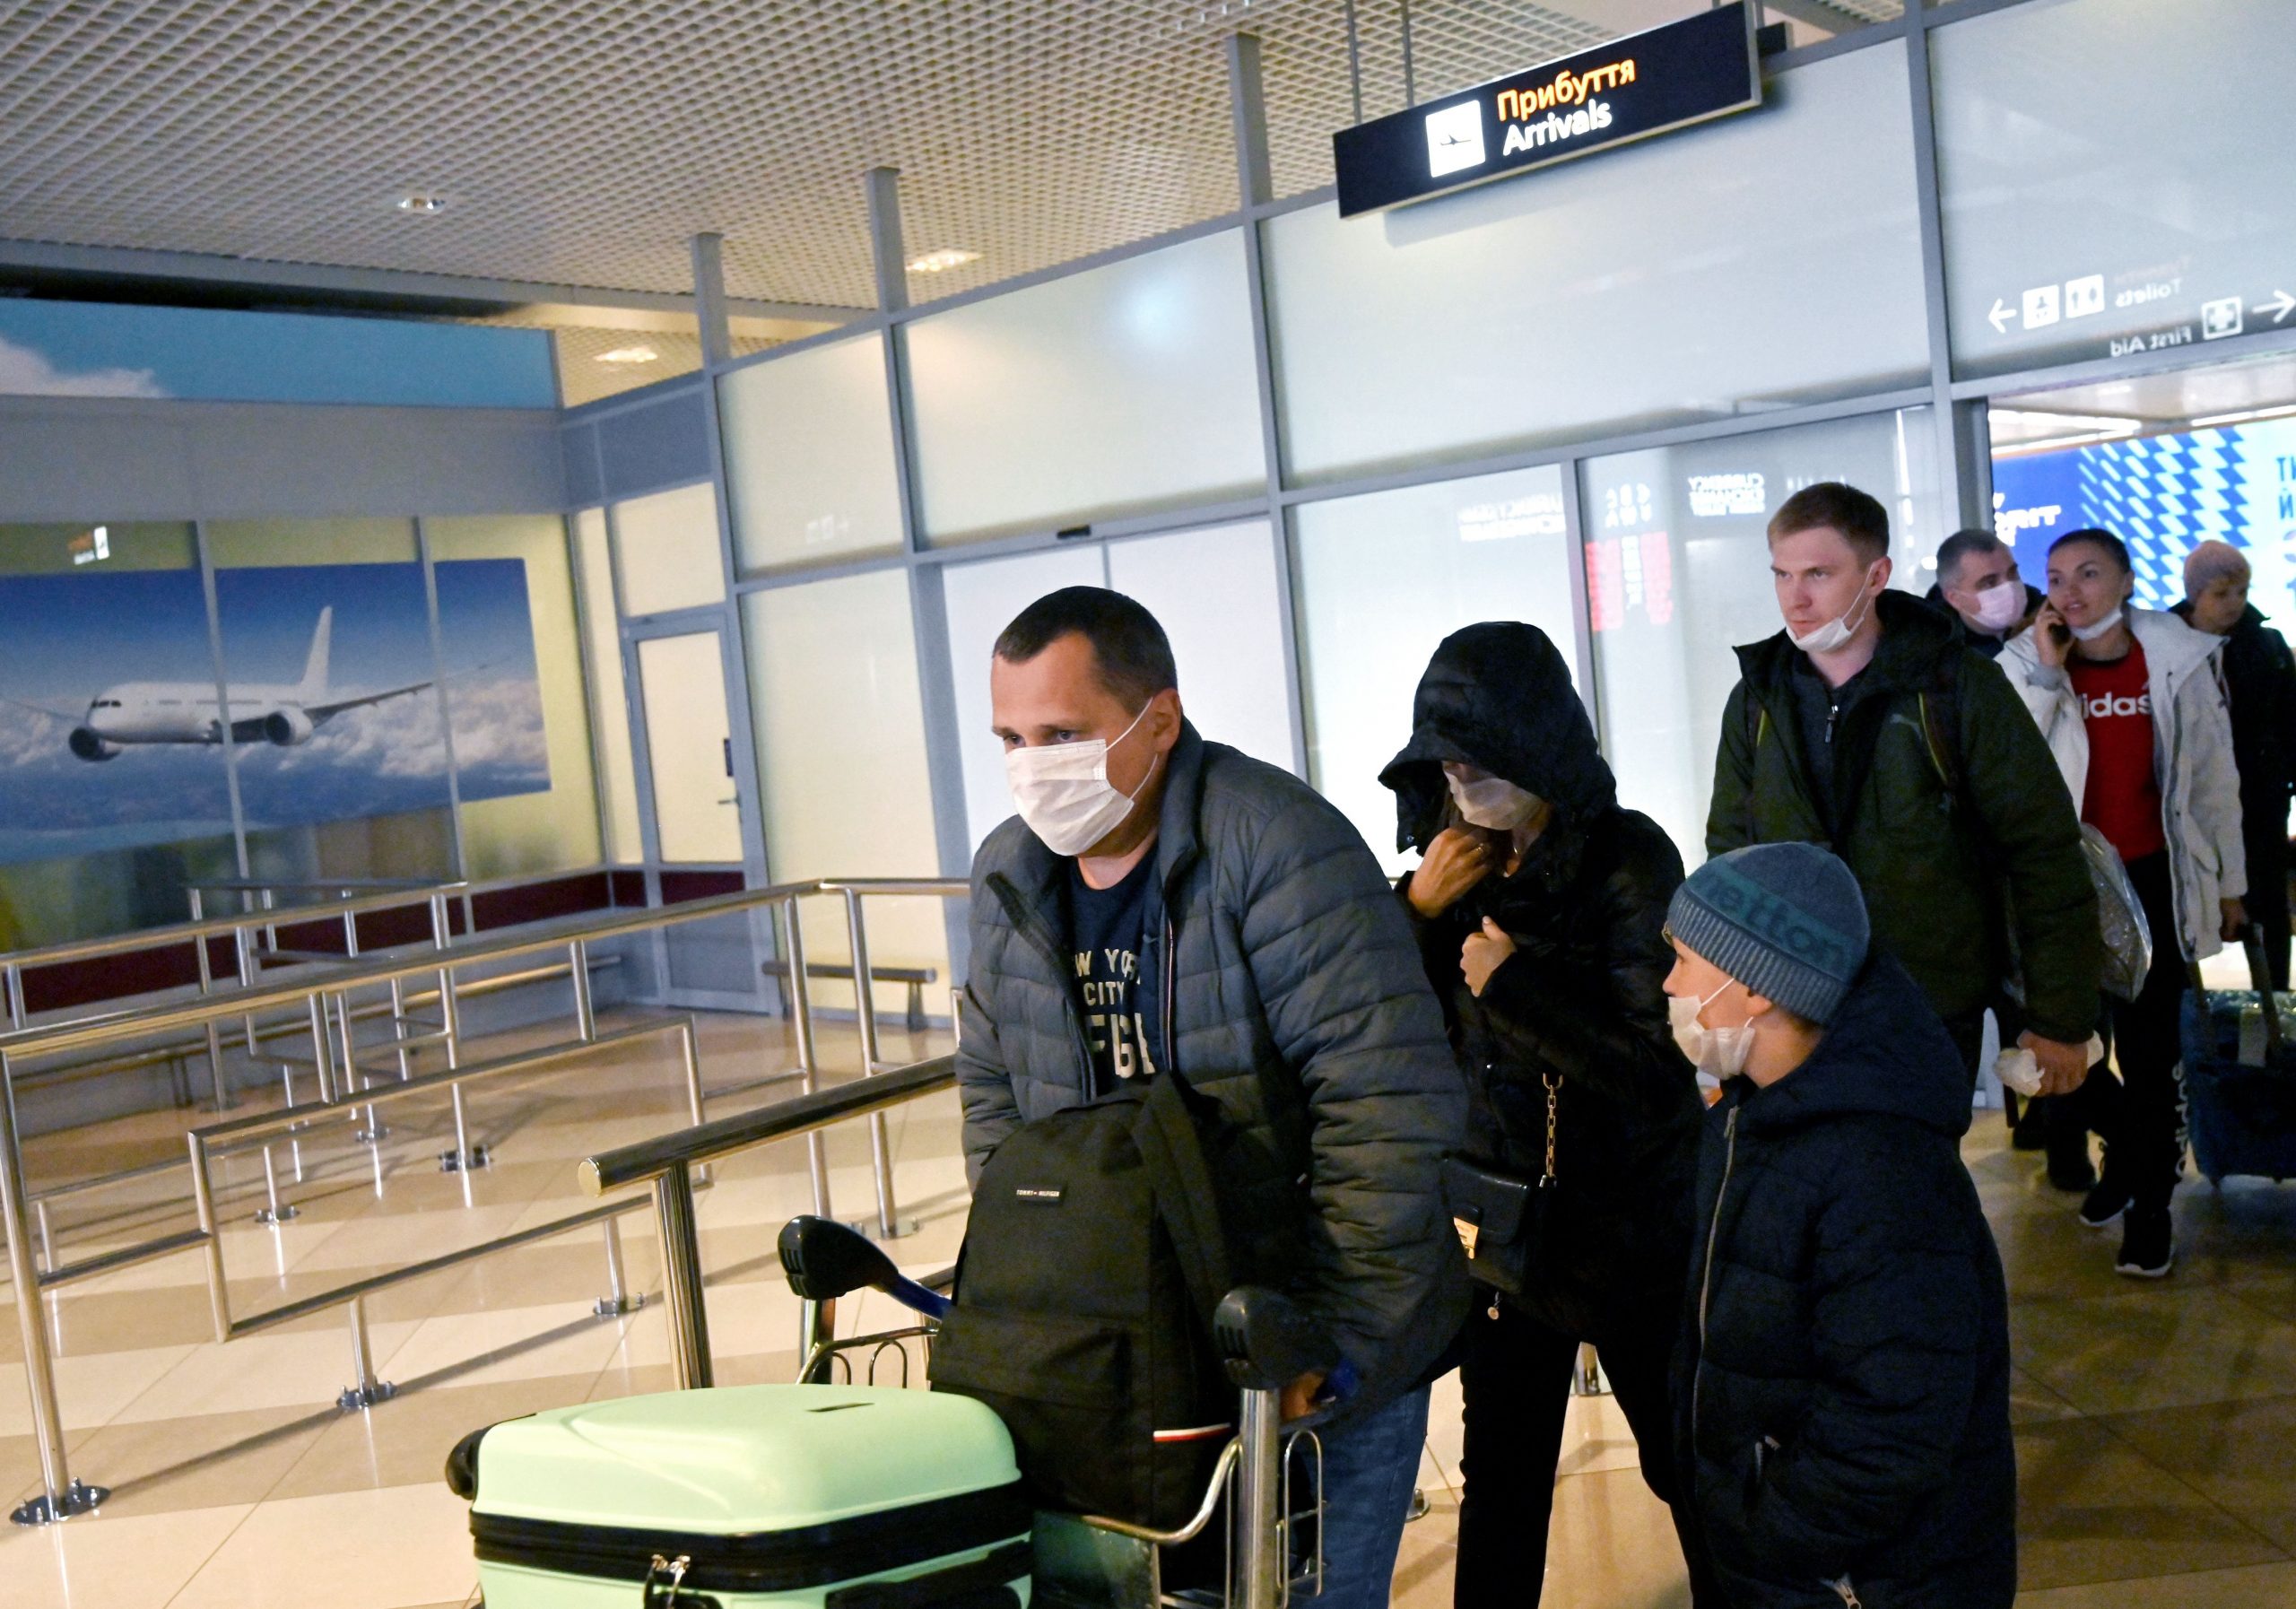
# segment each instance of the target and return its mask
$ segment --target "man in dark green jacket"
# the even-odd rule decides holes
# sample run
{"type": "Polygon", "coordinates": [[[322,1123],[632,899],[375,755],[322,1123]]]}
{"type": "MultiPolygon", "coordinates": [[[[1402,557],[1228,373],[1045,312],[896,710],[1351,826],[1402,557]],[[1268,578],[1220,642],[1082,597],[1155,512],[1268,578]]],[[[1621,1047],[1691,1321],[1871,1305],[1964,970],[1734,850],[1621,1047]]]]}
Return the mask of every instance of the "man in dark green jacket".
{"type": "Polygon", "coordinates": [[[1889,592],[1888,516],[1876,500],[1848,485],[1821,482],[1789,497],[1769,526],[1771,567],[1786,631],[1738,650],[1743,676],[1726,707],[1706,839],[1710,856],[1759,842],[1806,841],[1829,846],[1857,876],[1877,938],[1917,980],[1975,1074],[1984,1010],[2000,1005],[2011,977],[2022,979],[2022,1043],[2034,1051],[2047,1094],[2074,1089],[2087,1076],[2086,1042],[2098,1020],[2102,939],[2073,803],[2039,729],[1997,667],[1960,642],[1952,623],[1909,595],[1889,592]]]}

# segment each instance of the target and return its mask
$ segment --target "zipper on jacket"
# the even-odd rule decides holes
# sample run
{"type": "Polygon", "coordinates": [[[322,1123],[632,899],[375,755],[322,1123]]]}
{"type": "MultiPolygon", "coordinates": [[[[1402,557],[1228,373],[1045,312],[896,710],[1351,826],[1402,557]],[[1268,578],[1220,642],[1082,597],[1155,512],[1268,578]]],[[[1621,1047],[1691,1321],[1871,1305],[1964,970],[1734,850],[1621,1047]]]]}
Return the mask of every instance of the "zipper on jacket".
{"type": "Polygon", "coordinates": [[[1824,743],[1830,747],[1833,740],[1839,713],[1839,703],[1833,699],[1830,698],[1824,736],[1824,743]]]}
{"type": "Polygon", "coordinates": [[[987,881],[1018,933],[1041,953],[1061,981],[1064,1008],[1068,1018],[1080,1059],[1080,1092],[1089,1100],[1095,1081],[1091,1046],[1073,981],[1074,961],[1064,967],[1057,942],[1029,909],[1009,880],[1001,874],[992,874],[987,881]]]}
{"type": "Polygon", "coordinates": [[[1846,1609],[1862,1609],[1862,1605],[1851,1579],[1848,1574],[1827,1583],[1842,1601],[1846,1609]]]}
{"type": "Polygon", "coordinates": [[[1696,1457],[1696,1437],[1707,1342],[1707,1322],[1713,1259],[1718,1238],[1719,1221],[1735,1162],[1735,1125],[1741,1108],[1734,1106],[1726,1118],[1726,1161],[1710,1222],[1702,1270],[1698,1308],[1699,1358],[1693,1379],[1692,1424],[1692,1458],[1696,1457]]]}
{"type": "Polygon", "coordinates": [[[1161,982],[1163,1070],[1168,1073],[1176,1069],[1177,1059],[1174,1036],[1176,989],[1175,980],[1177,954],[1176,926],[1167,909],[1163,930],[1163,952],[1161,958],[1161,982]]]}

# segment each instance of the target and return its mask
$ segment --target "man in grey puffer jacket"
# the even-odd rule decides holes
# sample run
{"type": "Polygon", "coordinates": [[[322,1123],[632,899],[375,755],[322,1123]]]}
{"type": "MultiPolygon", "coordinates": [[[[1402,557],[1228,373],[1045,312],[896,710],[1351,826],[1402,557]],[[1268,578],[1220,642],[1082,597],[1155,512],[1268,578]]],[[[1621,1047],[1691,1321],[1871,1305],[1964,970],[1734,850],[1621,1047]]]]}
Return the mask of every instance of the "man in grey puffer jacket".
{"type": "MultiPolygon", "coordinates": [[[[971,1172],[1020,1124],[1091,1100],[1171,1065],[1236,1130],[1227,1209],[1292,1246],[1295,1267],[1250,1269],[1250,1277],[1284,1286],[1328,1327],[1355,1379],[1326,1436],[1326,1609],[1384,1605],[1424,1438],[1430,1369],[1463,1321],[1468,1295],[1463,1257],[1441,1204],[1438,1167],[1462,1135],[1465,1095],[1412,936],[1374,857],[1343,815],[1292,775],[1200,737],[1182,716],[1169,643],[1152,614],[1133,600],[1099,588],[1068,587],[1033,603],[1000,636],[991,665],[992,705],[1020,814],[991,832],[974,859],[970,970],[957,1065],[971,1172]]],[[[1304,1412],[1328,1383],[1309,1376],[1284,1392],[1286,1417],[1304,1412]]]]}

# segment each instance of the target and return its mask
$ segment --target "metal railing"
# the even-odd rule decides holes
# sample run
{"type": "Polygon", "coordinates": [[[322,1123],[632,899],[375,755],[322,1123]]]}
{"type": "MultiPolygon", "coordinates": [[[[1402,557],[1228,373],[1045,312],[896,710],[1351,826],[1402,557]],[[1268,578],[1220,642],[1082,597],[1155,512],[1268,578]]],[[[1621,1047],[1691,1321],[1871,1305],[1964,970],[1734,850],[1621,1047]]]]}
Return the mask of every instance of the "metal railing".
{"type": "MultiPolygon", "coordinates": [[[[662,907],[532,925],[497,938],[399,954],[340,957],[338,965],[273,979],[257,977],[235,989],[125,1013],[0,1033],[0,1231],[5,1230],[43,1489],[13,1514],[18,1523],[45,1523],[94,1508],[103,1491],[71,1478],[66,1461],[43,1296],[56,1287],[176,1252],[206,1248],[211,1293],[222,1340],[329,1305],[351,1306],[358,1381],[343,1400],[362,1406],[374,1382],[360,1301],[371,1290],[618,1214],[643,1199],[591,1212],[305,1299],[292,1308],[234,1320],[222,1289],[214,1191],[205,1163],[222,1150],[264,1147],[270,1213],[280,1207],[267,1144],[352,1112],[366,1115],[365,1138],[380,1139],[379,1106],[443,1087],[453,1101],[457,1153],[465,1152],[465,1084],[536,1071],[538,1065],[589,1048],[600,1039],[589,984],[587,947],[595,942],[762,909],[775,913],[791,973],[786,996],[797,1068],[712,1092],[700,1087],[698,1054],[689,1053],[697,1100],[795,1078],[804,1100],[817,1099],[817,1065],[799,906],[805,898],[833,892],[844,900],[860,976],[866,977],[867,943],[861,900],[870,895],[960,896],[968,889],[960,879],[797,882],[662,907]],[[309,1021],[321,1101],[196,1130],[184,1163],[135,1169],[117,1177],[147,1177],[187,1163],[199,1226],[58,1266],[38,1270],[27,1232],[30,1210],[12,1089],[22,1062],[184,1029],[196,1029],[300,1005],[309,1021]],[[568,956],[579,1039],[465,1068],[458,1066],[457,970],[562,949],[568,956]],[[352,991],[389,986],[398,1007],[404,979],[437,974],[448,1071],[419,1079],[403,1061],[401,1080],[378,1088],[364,1083],[350,1031],[352,991]],[[340,1082],[330,1040],[331,1013],[342,1022],[340,1082]]],[[[899,1081],[882,1070],[872,991],[856,984],[866,1082],[830,1094],[858,1101],[850,1115],[882,1111],[874,1100],[899,1081]]],[[[899,1228],[882,1121],[873,1127],[880,1232],[899,1228]]],[[[825,1154],[817,1124],[805,1131],[816,1213],[831,1215],[825,1154]]],[[[690,1232],[692,1178],[679,1170],[690,1232]]],[[[619,1248],[609,1239],[609,1263],[619,1296],[619,1248]]]]}
{"type": "Polygon", "coordinates": [[[813,1142],[834,1124],[865,1115],[879,1125],[889,1109],[955,1086],[955,1057],[944,1056],[877,1074],[855,1083],[596,1154],[578,1165],[584,1191],[596,1197],[633,1184],[651,1185],[660,1240],[666,1321],[671,1333],[674,1368],[680,1388],[708,1387],[713,1379],[693,1196],[693,1169],[752,1148],[801,1135],[813,1142]]]}
{"type": "MultiPolygon", "coordinates": [[[[210,996],[216,986],[208,939],[230,939],[239,986],[253,984],[261,969],[253,936],[261,930],[274,943],[277,929],[340,919],[352,954],[357,953],[356,917],[373,911],[405,909],[416,903],[405,891],[378,892],[295,909],[258,909],[212,917],[205,915],[197,889],[192,890],[192,919],[165,926],[0,954],[0,986],[4,986],[8,1026],[13,1033],[30,1030],[22,976],[56,966],[190,944],[196,954],[198,994],[210,996]]],[[[211,1099],[218,1110],[228,1109],[231,1102],[223,1068],[223,1048],[219,1022],[204,1024],[211,1078],[211,1099]]],[[[434,945],[443,948],[451,937],[446,910],[446,900],[469,887],[459,883],[425,885],[434,945]]],[[[133,1017],[148,1008],[113,1008],[65,1021],[82,1022],[133,1017]]]]}

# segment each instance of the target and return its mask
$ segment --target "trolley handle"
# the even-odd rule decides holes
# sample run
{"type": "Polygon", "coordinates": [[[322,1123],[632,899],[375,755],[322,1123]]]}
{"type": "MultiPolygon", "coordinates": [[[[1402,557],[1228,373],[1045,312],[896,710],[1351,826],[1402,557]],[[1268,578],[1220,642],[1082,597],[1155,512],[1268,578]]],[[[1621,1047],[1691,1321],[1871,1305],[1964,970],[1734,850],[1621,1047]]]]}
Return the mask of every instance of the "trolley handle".
{"type": "MultiPolygon", "coordinates": [[[[900,1273],[882,1249],[856,1231],[833,1221],[808,1214],[793,1218],[781,1231],[777,1242],[779,1257],[794,1293],[805,1300],[822,1303],[865,1288],[876,1290],[929,1319],[945,1318],[954,1306],[947,1296],[900,1273]]],[[[941,1283],[948,1275],[934,1275],[933,1283],[941,1283]]]]}

